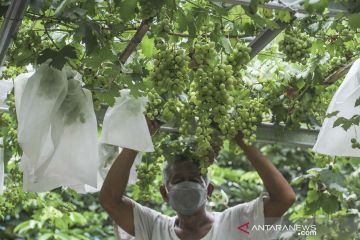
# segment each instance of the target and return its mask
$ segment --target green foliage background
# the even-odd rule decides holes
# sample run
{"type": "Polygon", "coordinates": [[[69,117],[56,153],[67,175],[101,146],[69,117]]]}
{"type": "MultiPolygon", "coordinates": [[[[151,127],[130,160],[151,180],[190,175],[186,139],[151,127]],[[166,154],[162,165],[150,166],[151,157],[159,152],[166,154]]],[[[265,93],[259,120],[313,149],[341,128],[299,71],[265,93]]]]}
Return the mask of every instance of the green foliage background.
{"type": "MultiPolygon", "coordinates": [[[[243,71],[242,80],[249,93],[243,96],[261,96],[267,100],[268,115],[264,116],[265,121],[282,124],[291,129],[297,129],[301,127],[317,128],[325,117],[326,109],[341,80],[329,86],[323,83],[325,78],[344,64],[351,63],[359,53],[360,6],[354,4],[349,15],[338,14],[333,20],[328,14],[328,0],[306,1],[305,8],[312,14],[295,18],[294,13],[284,10],[269,10],[258,6],[259,1],[252,0],[252,6],[246,7],[218,4],[203,0],[176,0],[150,1],[154,7],[150,12],[155,14],[150,30],[124,65],[119,62],[119,58],[144,18],[150,17],[143,0],[128,0],[101,1],[90,0],[32,0],[5,62],[6,70],[1,72],[1,79],[12,78],[25,71],[28,64],[36,65],[51,56],[54,60],[54,66],[60,68],[65,64],[81,72],[86,87],[92,91],[96,110],[101,110],[101,104],[112,105],[120,89],[127,87],[136,95],[148,90],[149,83],[146,79],[153,68],[153,59],[156,52],[154,36],[161,37],[185,49],[190,49],[196,36],[203,34],[202,27],[211,23],[216,29],[209,33],[209,38],[216,43],[216,51],[230,53],[237,42],[246,42],[266,28],[276,29],[281,24],[287,24],[292,28],[306,35],[311,42],[310,57],[303,63],[293,63],[285,61],[286,57],[278,47],[285,34],[280,35],[251,61],[243,71]],[[166,22],[171,29],[159,30],[159,26],[166,22]]],[[[21,152],[16,139],[16,122],[13,95],[9,95],[10,112],[1,114],[1,135],[4,139],[6,173],[5,182],[6,190],[0,197],[0,239],[115,239],[112,222],[98,203],[97,194],[80,195],[69,189],[58,189],[45,193],[27,193],[22,191],[22,174],[19,168],[19,159],[21,152]]],[[[311,150],[288,146],[258,144],[258,146],[280,170],[296,190],[297,200],[286,216],[289,221],[303,223],[315,216],[319,221],[318,235],[307,239],[359,239],[360,179],[359,158],[328,157],[314,154],[311,150]]],[[[216,190],[210,204],[214,210],[220,211],[230,206],[253,199],[263,190],[261,180],[240,151],[232,142],[225,141],[219,156],[209,170],[216,190]]],[[[128,195],[141,203],[168,214],[174,214],[162,201],[158,188],[162,181],[160,168],[163,157],[158,152],[144,156],[138,183],[128,188],[128,195]],[[157,184],[148,185],[149,181],[157,184]]],[[[155,143],[172,142],[167,133],[161,133],[155,138],[155,143]]],[[[1,24],[10,1],[1,1],[0,10],[1,24]]],[[[339,125],[359,124],[358,121],[342,119],[339,125]]],[[[340,1],[347,5],[349,1],[340,1]]],[[[299,239],[297,235],[290,239],[299,239]]]]}

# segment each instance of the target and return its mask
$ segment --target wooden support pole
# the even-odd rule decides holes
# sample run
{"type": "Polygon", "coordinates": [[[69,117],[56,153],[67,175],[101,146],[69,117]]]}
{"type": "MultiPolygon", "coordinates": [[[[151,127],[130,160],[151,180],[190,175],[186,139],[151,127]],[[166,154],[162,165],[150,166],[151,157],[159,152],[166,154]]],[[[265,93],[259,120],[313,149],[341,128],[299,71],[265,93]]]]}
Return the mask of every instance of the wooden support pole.
{"type": "Polygon", "coordinates": [[[329,84],[329,85],[335,82],[339,79],[346,75],[351,67],[353,63],[353,62],[351,63],[341,67],[337,70],[331,74],[324,80],[324,84],[329,84]]]}

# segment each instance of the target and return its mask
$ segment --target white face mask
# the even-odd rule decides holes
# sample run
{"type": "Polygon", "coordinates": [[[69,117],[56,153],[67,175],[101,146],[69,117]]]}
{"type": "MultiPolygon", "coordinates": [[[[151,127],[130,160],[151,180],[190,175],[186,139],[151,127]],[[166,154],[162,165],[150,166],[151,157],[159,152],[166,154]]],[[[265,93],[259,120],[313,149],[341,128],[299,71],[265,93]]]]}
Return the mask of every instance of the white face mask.
{"type": "Polygon", "coordinates": [[[207,190],[205,187],[198,183],[188,181],[184,181],[177,184],[173,185],[168,193],[169,203],[172,208],[179,213],[183,215],[192,215],[202,207],[205,205],[207,198],[207,190]]]}

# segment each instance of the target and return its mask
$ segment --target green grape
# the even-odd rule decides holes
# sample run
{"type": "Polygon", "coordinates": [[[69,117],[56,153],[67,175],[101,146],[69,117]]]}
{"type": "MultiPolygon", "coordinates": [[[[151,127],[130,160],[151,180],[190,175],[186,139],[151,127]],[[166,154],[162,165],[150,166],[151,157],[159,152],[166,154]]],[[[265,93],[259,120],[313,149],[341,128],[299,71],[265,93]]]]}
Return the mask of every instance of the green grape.
{"type": "Polygon", "coordinates": [[[279,44],[279,48],[286,56],[285,60],[292,62],[305,63],[305,61],[309,58],[310,54],[311,42],[309,41],[309,37],[305,34],[295,30],[291,29],[286,29],[284,38],[279,44]]]}
{"type": "Polygon", "coordinates": [[[330,64],[330,65],[334,65],[336,66],[343,65],[347,63],[347,58],[345,57],[336,56],[332,58],[331,57],[330,64]]]}
{"type": "Polygon", "coordinates": [[[155,200],[151,198],[153,197],[158,188],[153,184],[148,183],[154,183],[157,175],[160,175],[162,171],[162,167],[164,160],[163,149],[161,148],[163,143],[167,137],[162,136],[162,140],[158,141],[154,141],[155,152],[149,154],[151,156],[145,155],[143,159],[146,159],[146,162],[143,162],[136,166],[137,176],[137,180],[136,184],[140,190],[140,198],[145,201],[155,200]],[[149,159],[147,158],[152,157],[149,159]]]}
{"type": "MultiPolygon", "coordinates": [[[[212,153],[212,149],[211,144],[214,140],[214,124],[220,124],[225,121],[229,116],[229,112],[234,102],[234,98],[232,95],[235,89],[236,82],[234,75],[233,66],[227,62],[221,63],[217,63],[217,56],[215,48],[215,43],[210,41],[206,38],[196,38],[194,45],[194,52],[192,57],[195,62],[194,67],[193,79],[190,85],[189,96],[190,103],[193,107],[192,110],[195,117],[195,136],[197,145],[196,154],[199,156],[202,172],[206,172],[207,167],[213,162],[209,157],[212,153]]],[[[190,129],[194,122],[182,123],[182,130],[186,132],[190,129]]],[[[187,116],[191,116],[189,112],[187,116]]],[[[190,120],[194,118],[189,117],[190,120]]]]}
{"type": "Polygon", "coordinates": [[[152,120],[156,119],[161,113],[161,107],[163,103],[163,101],[159,94],[154,90],[150,90],[147,95],[148,97],[148,101],[146,105],[145,106],[145,113],[146,117],[152,120]]]}
{"type": "Polygon", "coordinates": [[[215,43],[213,42],[211,42],[206,39],[197,38],[194,47],[195,52],[193,57],[197,65],[212,65],[212,61],[216,56],[215,43]]]}
{"type": "Polygon", "coordinates": [[[257,125],[261,122],[262,118],[262,113],[265,112],[264,99],[258,98],[254,98],[256,99],[251,99],[246,101],[242,101],[241,104],[237,104],[234,108],[231,117],[222,122],[219,126],[220,129],[224,135],[231,139],[240,131],[243,135],[243,139],[246,144],[250,144],[256,140],[256,135],[257,125]]]}
{"type": "Polygon", "coordinates": [[[170,97],[176,97],[182,93],[188,85],[189,81],[188,73],[190,72],[188,67],[190,58],[188,57],[186,53],[183,49],[179,49],[174,46],[167,45],[166,43],[158,42],[155,47],[160,50],[154,57],[154,70],[150,73],[149,78],[153,84],[156,91],[160,94],[166,94],[170,97]]]}
{"type": "Polygon", "coordinates": [[[163,105],[161,117],[167,122],[170,122],[174,120],[176,115],[178,114],[182,104],[181,103],[178,99],[174,98],[172,98],[167,100],[163,105]]]}
{"type": "Polygon", "coordinates": [[[240,70],[244,68],[245,68],[245,66],[250,60],[250,56],[251,48],[243,44],[238,44],[234,47],[236,48],[227,56],[226,63],[230,64],[233,67],[234,71],[234,76],[236,77],[240,77],[240,70]]]}
{"type": "Polygon", "coordinates": [[[169,37],[168,33],[171,31],[172,27],[170,24],[170,20],[164,19],[161,20],[161,21],[156,24],[152,25],[151,28],[151,32],[150,36],[151,38],[154,34],[155,35],[159,38],[162,38],[168,41],[169,37]]]}
{"type": "Polygon", "coordinates": [[[180,134],[184,136],[190,136],[194,130],[195,122],[195,105],[189,102],[184,102],[180,107],[181,118],[180,121],[181,121],[179,129],[180,134]]]}

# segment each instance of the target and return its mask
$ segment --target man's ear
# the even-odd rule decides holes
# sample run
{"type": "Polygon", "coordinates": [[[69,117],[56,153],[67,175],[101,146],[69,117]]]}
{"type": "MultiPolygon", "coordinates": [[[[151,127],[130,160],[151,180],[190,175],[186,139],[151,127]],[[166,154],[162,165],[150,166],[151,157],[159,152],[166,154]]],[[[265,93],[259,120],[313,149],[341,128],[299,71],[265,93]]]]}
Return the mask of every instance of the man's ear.
{"type": "Polygon", "coordinates": [[[208,197],[211,197],[212,193],[214,189],[214,185],[211,183],[209,183],[207,189],[208,197]]]}
{"type": "Polygon", "coordinates": [[[166,189],[164,185],[161,185],[160,188],[160,192],[164,201],[167,202],[168,202],[168,198],[166,189]]]}

